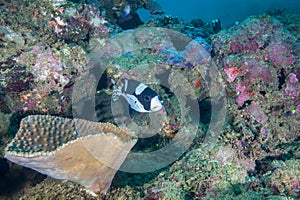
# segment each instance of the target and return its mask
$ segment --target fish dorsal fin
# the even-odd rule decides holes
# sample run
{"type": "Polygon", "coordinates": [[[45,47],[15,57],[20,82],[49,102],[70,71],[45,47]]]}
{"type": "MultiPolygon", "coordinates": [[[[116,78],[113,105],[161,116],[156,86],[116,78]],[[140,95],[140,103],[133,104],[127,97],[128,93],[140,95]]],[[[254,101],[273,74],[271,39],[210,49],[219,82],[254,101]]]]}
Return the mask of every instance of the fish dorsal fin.
{"type": "Polygon", "coordinates": [[[146,84],[140,83],[135,90],[135,94],[138,95],[139,95],[149,86],[144,85],[146,84]]]}

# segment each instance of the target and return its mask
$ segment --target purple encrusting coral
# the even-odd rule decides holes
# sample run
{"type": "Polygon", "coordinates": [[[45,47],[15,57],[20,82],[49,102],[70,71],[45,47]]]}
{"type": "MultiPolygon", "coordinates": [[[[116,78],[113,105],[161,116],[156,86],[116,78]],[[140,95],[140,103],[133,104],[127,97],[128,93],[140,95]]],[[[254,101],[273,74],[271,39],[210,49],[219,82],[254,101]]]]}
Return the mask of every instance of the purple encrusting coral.
{"type": "MultiPolygon", "coordinates": [[[[288,32],[278,20],[268,16],[260,16],[249,18],[239,25],[215,35],[212,40],[212,49],[215,54],[214,59],[219,66],[226,81],[224,87],[226,88],[229,99],[229,112],[230,124],[238,136],[230,140],[230,144],[240,150],[240,153],[247,154],[251,160],[259,160],[269,155],[277,156],[287,153],[287,150],[278,145],[283,142],[288,143],[292,142],[300,136],[299,124],[300,114],[298,107],[300,103],[299,95],[300,89],[299,78],[298,80],[300,62],[297,52],[299,44],[295,37],[288,32]]],[[[286,184],[286,188],[293,187],[286,184]]]]}
{"type": "Polygon", "coordinates": [[[17,60],[20,63],[24,63],[29,65],[30,70],[34,77],[35,82],[39,83],[41,85],[37,88],[38,92],[47,93],[54,91],[62,92],[63,88],[69,83],[70,79],[69,75],[66,73],[68,69],[64,63],[60,61],[58,52],[57,55],[50,49],[45,49],[45,47],[39,46],[35,46],[32,50],[27,53],[20,56],[17,60]],[[32,61],[28,63],[29,59],[32,61]],[[26,57],[30,56],[31,58],[26,57]]]}
{"type": "Polygon", "coordinates": [[[264,59],[271,62],[275,67],[286,66],[291,65],[295,63],[295,56],[293,55],[294,53],[291,48],[291,45],[285,42],[283,42],[276,38],[277,39],[275,39],[271,41],[267,51],[264,56],[264,59]]]}
{"type": "MultiPolygon", "coordinates": [[[[80,49],[76,48],[71,48],[65,47],[61,50],[52,49],[48,46],[33,46],[31,50],[27,52],[24,52],[15,58],[16,65],[21,66],[30,76],[25,77],[23,82],[30,79],[30,85],[27,84],[27,87],[23,87],[17,96],[8,90],[5,98],[11,101],[6,103],[10,105],[10,110],[14,112],[19,111],[29,111],[41,113],[49,112],[54,113],[61,113],[67,111],[66,108],[70,106],[71,99],[71,87],[75,79],[83,70],[84,63],[86,62],[86,58],[82,57],[85,53],[80,51],[80,49]],[[75,56],[83,59],[71,59],[75,56]]],[[[10,76],[11,79],[14,76],[10,76]]]]}
{"type": "Polygon", "coordinates": [[[285,90],[286,95],[294,97],[299,97],[300,91],[299,81],[296,75],[297,74],[292,73],[290,75],[289,73],[288,79],[285,90]]]}
{"type": "MultiPolygon", "coordinates": [[[[291,71],[291,66],[295,66],[299,61],[296,56],[296,50],[294,47],[297,42],[295,38],[286,31],[284,29],[280,22],[270,17],[253,17],[248,19],[239,26],[232,28],[227,31],[222,32],[214,37],[212,43],[216,61],[224,67],[225,76],[228,82],[234,84],[232,88],[230,85],[227,89],[237,92],[236,100],[239,106],[242,106],[246,100],[254,100],[258,97],[265,98],[265,95],[275,91],[282,86],[283,82],[278,82],[278,73],[284,72],[286,77],[291,71]],[[255,90],[253,86],[259,87],[261,88],[255,90]],[[263,85],[269,86],[263,88],[263,85]],[[260,84],[261,82],[265,84],[260,84]]],[[[290,77],[286,87],[288,87],[287,92],[291,92],[289,89],[296,91],[295,76],[292,81],[290,76],[290,77]]]]}
{"type": "Polygon", "coordinates": [[[250,116],[251,116],[258,122],[262,124],[265,124],[267,120],[267,116],[263,113],[260,107],[254,103],[252,103],[252,104],[248,106],[246,110],[248,111],[246,112],[250,114],[250,116]]]}

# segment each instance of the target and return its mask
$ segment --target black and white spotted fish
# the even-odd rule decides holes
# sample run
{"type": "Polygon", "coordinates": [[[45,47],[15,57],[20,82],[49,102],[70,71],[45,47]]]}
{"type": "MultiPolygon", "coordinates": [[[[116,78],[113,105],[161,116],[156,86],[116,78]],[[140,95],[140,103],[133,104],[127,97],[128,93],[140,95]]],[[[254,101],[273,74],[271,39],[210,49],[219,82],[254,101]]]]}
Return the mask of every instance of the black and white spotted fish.
{"type": "Polygon", "coordinates": [[[158,94],[153,90],[149,87],[143,83],[137,81],[124,79],[124,84],[123,86],[119,86],[114,82],[116,81],[112,80],[114,90],[112,96],[112,100],[115,101],[121,96],[123,96],[126,100],[131,108],[136,111],[143,113],[149,112],[153,112],[161,110],[163,106],[161,102],[158,97],[158,94]]]}

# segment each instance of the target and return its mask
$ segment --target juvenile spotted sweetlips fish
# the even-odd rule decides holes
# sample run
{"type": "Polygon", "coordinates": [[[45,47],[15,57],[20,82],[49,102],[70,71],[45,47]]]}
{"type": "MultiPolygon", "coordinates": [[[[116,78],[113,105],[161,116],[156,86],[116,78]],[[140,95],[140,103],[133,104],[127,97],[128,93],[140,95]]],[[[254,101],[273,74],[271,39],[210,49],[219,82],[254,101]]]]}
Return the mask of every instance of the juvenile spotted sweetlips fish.
{"type": "Polygon", "coordinates": [[[131,108],[134,110],[142,113],[153,112],[161,110],[163,106],[160,101],[156,92],[149,87],[143,83],[137,81],[124,79],[124,85],[122,86],[118,86],[114,80],[112,80],[113,86],[114,91],[113,89],[112,99],[113,101],[117,101],[120,96],[123,96],[126,100],[131,108]]]}

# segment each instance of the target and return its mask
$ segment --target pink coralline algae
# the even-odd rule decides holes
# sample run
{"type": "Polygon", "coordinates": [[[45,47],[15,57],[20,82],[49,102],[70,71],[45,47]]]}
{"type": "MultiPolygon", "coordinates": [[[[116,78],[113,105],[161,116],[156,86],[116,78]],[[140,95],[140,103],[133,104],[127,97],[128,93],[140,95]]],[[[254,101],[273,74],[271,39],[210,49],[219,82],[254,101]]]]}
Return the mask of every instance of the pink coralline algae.
{"type": "Polygon", "coordinates": [[[54,28],[54,30],[58,37],[67,40],[77,41],[80,40],[85,40],[92,36],[93,37],[106,37],[109,35],[110,31],[109,27],[105,26],[109,24],[96,6],[88,5],[80,7],[75,12],[73,11],[70,16],[70,11],[66,12],[62,9],[55,13],[58,15],[54,17],[47,23],[54,28]]]}
{"type": "Polygon", "coordinates": [[[233,82],[237,76],[239,72],[237,68],[235,67],[226,67],[228,68],[224,68],[224,70],[228,77],[227,80],[229,82],[233,82]]]}
{"type": "Polygon", "coordinates": [[[243,71],[247,71],[245,74],[247,78],[247,80],[244,80],[251,84],[255,82],[256,81],[262,80],[265,82],[269,82],[273,81],[273,78],[270,70],[267,65],[256,58],[257,59],[253,59],[249,58],[243,64],[244,67],[246,67],[246,70],[243,71]]]}
{"type": "MultiPolygon", "coordinates": [[[[224,32],[218,35],[213,39],[212,44],[214,52],[218,54],[234,54],[241,53],[246,54],[260,52],[266,49],[267,51],[260,55],[267,55],[265,58],[269,60],[274,61],[274,64],[289,64],[293,63],[293,52],[290,44],[285,43],[281,43],[280,37],[286,37],[287,33],[286,34],[281,23],[275,19],[268,17],[250,17],[238,26],[231,28],[230,34],[224,32]]],[[[291,35],[289,39],[294,39],[291,35]]]]}
{"type": "Polygon", "coordinates": [[[237,104],[240,106],[242,106],[246,100],[247,101],[249,98],[249,94],[247,92],[239,94],[236,100],[237,104]]]}
{"type": "Polygon", "coordinates": [[[220,32],[212,37],[212,45],[213,59],[221,70],[220,71],[225,81],[224,86],[227,92],[228,97],[228,119],[231,119],[230,125],[236,131],[238,136],[228,140],[230,144],[237,148],[239,153],[249,156],[251,160],[259,160],[263,159],[267,156],[276,156],[287,153],[289,151],[283,148],[278,151],[274,150],[282,143],[294,142],[300,135],[299,129],[300,103],[300,86],[299,82],[300,72],[299,67],[300,62],[297,47],[299,43],[295,37],[288,32],[278,20],[268,16],[249,17],[239,25],[220,32]]]}
{"type": "Polygon", "coordinates": [[[235,86],[235,90],[239,92],[243,92],[247,89],[246,88],[245,84],[241,83],[236,83],[235,86]]]}
{"type": "Polygon", "coordinates": [[[270,44],[269,48],[266,53],[265,56],[265,60],[267,60],[271,61],[272,64],[277,67],[280,66],[284,65],[286,66],[291,65],[295,63],[295,59],[293,54],[292,53],[290,48],[284,43],[280,41],[274,41],[274,42],[270,44]]]}
{"type": "Polygon", "coordinates": [[[296,107],[296,110],[299,114],[300,112],[300,104],[296,107]]]}
{"type": "Polygon", "coordinates": [[[286,95],[294,97],[298,97],[300,93],[300,90],[299,81],[296,76],[297,75],[292,73],[288,76],[288,80],[285,90],[286,95]]]}
{"type": "MultiPolygon", "coordinates": [[[[219,64],[223,66],[223,70],[224,78],[228,81],[227,89],[236,93],[235,99],[238,106],[242,106],[246,100],[253,100],[254,97],[260,97],[260,102],[265,96],[263,95],[279,89],[285,81],[280,80],[278,83],[279,76],[278,74],[282,69],[285,73],[291,71],[291,66],[297,64],[296,45],[296,38],[286,31],[278,20],[267,16],[265,17],[251,17],[246,20],[240,25],[232,28],[226,31],[223,31],[213,37],[212,42],[213,52],[216,54],[215,59],[219,64]]],[[[289,95],[299,95],[295,83],[287,83],[286,94],[289,95]]]]}
{"type": "Polygon", "coordinates": [[[45,47],[39,46],[35,46],[27,55],[22,55],[17,59],[20,63],[24,62],[30,65],[30,70],[34,77],[35,82],[39,83],[41,85],[36,89],[40,92],[44,93],[48,93],[52,91],[56,91],[61,92],[65,86],[69,83],[70,79],[66,73],[63,72],[69,71],[68,70],[64,63],[60,61],[59,55],[54,53],[51,49],[45,49],[45,47]],[[32,58],[28,59],[25,57],[29,56],[32,58]]]}
{"type": "Polygon", "coordinates": [[[22,53],[21,55],[15,58],[16,62],[20,65],[25,66],[26,71],[31,74],[32,78],[32,83],[30,84],[30,88],[26,88],[15,100],[16,104],[23,104],[16,110],[31,111],[46,112],[61,113],[67,108],[69,100],[69,95],[68,88],[77,76],[78,70],[70,63],[66,62],[65,63],[66,59],[62,58],[60,52],[47,46],[34,46],[30,51],[22,53]]]}
{"type": "Polygon", "coordinates": [[[251,105],[247,107],[247,112],[258,122],[262,124],[265,124],[267,120],[267,116],[263,113],[262,109],[256,104],[252,102],[252,104],[251,105]]]}

